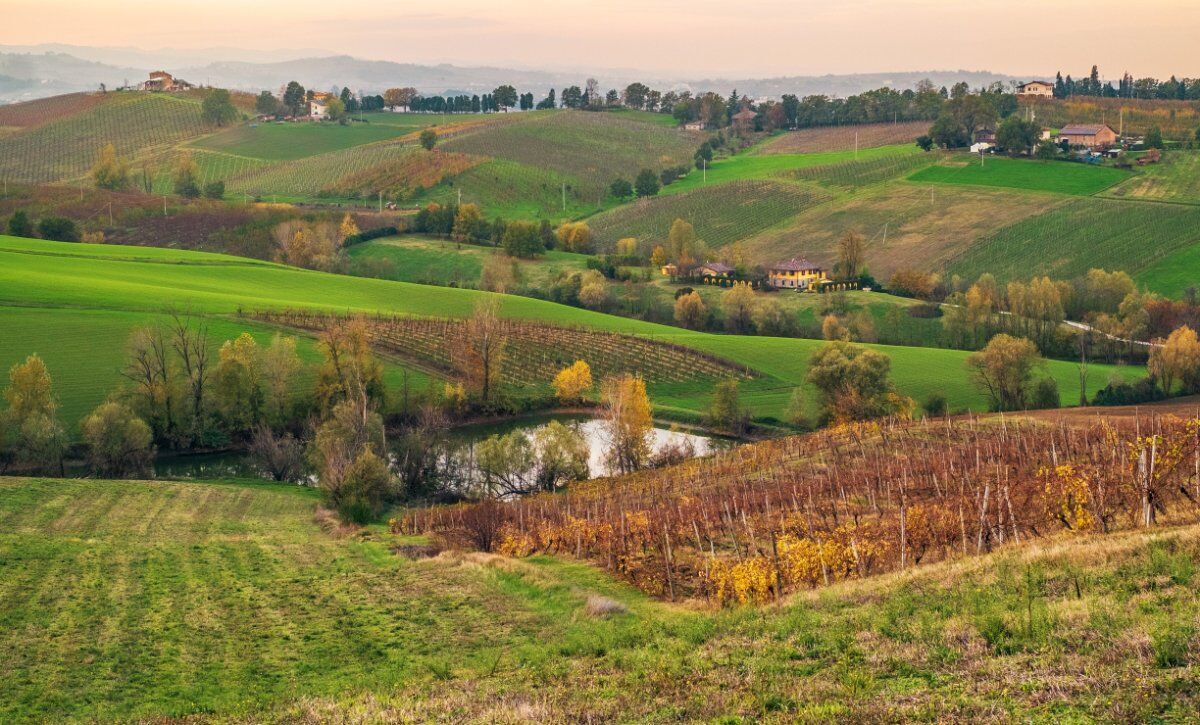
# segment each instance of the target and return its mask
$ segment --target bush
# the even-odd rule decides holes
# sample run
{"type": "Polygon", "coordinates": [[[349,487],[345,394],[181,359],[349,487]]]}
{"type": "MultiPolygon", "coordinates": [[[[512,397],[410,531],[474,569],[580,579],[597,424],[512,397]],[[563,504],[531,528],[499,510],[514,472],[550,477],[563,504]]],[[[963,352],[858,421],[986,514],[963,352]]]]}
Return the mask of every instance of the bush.
{"type": "Polygon", "coordinates": [[[944,417],[948,411],[948,403],[945,395],[938,393],[933,393],[926,398],[922,405],[922,407],[927,415],[931,417],[944,417]]]}
{"type": "Polygon", "coordinates": [[[343,241],[343,246],[346,247],[384,237],[397,235],[401,232],[396,226],[387,226],[360,232],[347,236],[343,241]]]}
{"type": "Polygon", "coordinates": [[[27,213],[23,210],[16,210],[8,221],[7,229],[9,235],[21,237],[31,237],[33,234],[33,224],[29,219],[27,213]]]}
{"type": "Polygon", "coordinates": [[[205,185],[203,189],[203,194],[205,198],[212,199],[223,199],[225,195],[225,185],[224,181],[215,181],[205,185]]]}
{"type": "Polygon", "coordinates": [[[63,242],[78,242],[80,238],[76,224],[73,220],[62,217],[47,217],[39,222],[37,227],[39,235],[44,239],[63,242]]]}
{"type": "Polygon", "coordinates": [[[1124,381],[1113,381],[1097,392],[1092,401],[1092,405],[1105,406],[1131,405],[1162,400],[1167,397],[1158,385],[1156,380],[1150,377],[1146,377],[1131,384],[1124,381]]]}
{"type": "Polygon", "coordinates": [[[1030,396],[1030,407],[1034,409],[1051,409],[1060,407],[1061,403],[1057,382],[1054,378],[1047,377],[1038,381],[1035,385],[1030,396]]]}
{"type": "Polygon", "coordinates": [[[144,476],[150,472],[154,453],[152,433],[148,425],[125,405],[114,402],[107,402],[100,405],[81,422],[82,435],[89,448],[89,456],[93,469],[97,474],[121,477],[144,476]]]}
{"type": "Polygon", "coordinates": [[[344,520],[360,524],[367,523],[377,517],[381,511],[391,485],[391,475],[384,460],[367,447],[359,455],[350,466],[343,481],[338,508],[339,513],[344,520]]]}

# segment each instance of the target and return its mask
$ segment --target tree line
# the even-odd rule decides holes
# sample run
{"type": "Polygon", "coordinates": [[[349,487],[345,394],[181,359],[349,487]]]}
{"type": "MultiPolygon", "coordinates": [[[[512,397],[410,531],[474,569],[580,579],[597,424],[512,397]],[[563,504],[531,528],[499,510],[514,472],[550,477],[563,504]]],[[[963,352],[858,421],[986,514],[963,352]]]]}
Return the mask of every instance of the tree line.
{"type": "Polygon", "coordinates": [[[1053,92],[1055,98],[1064,99],[1077,96],[1153,100],[1200,100],[1200,78],[1193,78],[1171,75],[1166,81],[1151,77],[1135,78],[1126,71],[1117,82],[1102,80],[1097,65],[1093,65],[1089,74],[1076,80],[1069,74],[1064,77],[1060,70],[1056,75],[1053,92]]]}

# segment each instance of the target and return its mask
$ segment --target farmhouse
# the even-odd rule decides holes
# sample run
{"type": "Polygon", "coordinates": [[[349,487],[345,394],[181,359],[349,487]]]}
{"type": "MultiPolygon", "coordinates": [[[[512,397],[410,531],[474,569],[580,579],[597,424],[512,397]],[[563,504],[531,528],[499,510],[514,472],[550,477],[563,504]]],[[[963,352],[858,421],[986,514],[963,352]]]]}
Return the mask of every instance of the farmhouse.
{"type": "Polygon", "coordinates": [[[1082,146],[1089,149],[1100,148],[1105,148],[1116,143],[1118,137],[1116,132],[1106,124],[1090,125],[1070,124],[1063,127],[1058,134],[1059,140],[1066,140],[1073,146],[1082,146]]]}
{"type": "Polygon", "coordinates": [[[1052,97],[1054,88],[1053,84],[1048,82],[1035,80],[1017,85],[1017,95],[1028,97],[1052,97]]]}
{"type": "Polygon", "coordinates": [[[733,267],[721,262],[707,262],[699,267],[699,272],[701,275],[715,277],[729,277],[735,271],[733,267]]]}
{"type": "Polygon", "coordinates": [[[768,281],[771,286],[781,289],[809,289],[827,279],[827,273],[816,264],[804,258],[793,258],[783,261],[771,266],[768,271],[768,281]]]}
{"type": "Polygon", "coordinates": [[[308,104],[309,110],[309,117],[316,120],[322,120],[326,118],[328,113],[328,102],[333,96],[326,92],[314,92],[308,104]]]}
{"type": "Polygon", "coordinates": [[[735,127],[740,130],[751,130],[753,126],[757,114],[748,108],[744,108],[732,116],[732,120],[735,127]]]}
{"type": "Polygon", "coordinates": [[[159,70],[149,73],[149,79],[141,84],[141,89],[145,91],[158,92],[179,92],[193,88],[192,84],[180,79],[176,79],[170,74],[164,71],[159,70]]]}
{"type": "Polygon", "coordinates": [[[694,131],[701,131],[705,130],[706,126],[705,122],[701,120],[694,120],[696,121],[691,121],[684,124],[684,129],[694,131]]]}
{"type": "Polygon", "coordinates": [[[669,263],[661,267],[662,276],[674,277],[679,274],[679,267],[673,263],[669,263]]]}

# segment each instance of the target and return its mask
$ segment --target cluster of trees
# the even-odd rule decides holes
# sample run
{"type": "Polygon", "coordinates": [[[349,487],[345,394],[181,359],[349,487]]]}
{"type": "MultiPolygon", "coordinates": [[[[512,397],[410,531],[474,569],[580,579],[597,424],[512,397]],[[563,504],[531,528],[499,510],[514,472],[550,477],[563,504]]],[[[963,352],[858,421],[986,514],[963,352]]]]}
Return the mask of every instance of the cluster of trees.
{"type": "Polygon", "coordinates": [[[1064,78],[1061,72],[1057,72],[1054,87],[1054,97],[1062,99],[1077,96],[1120,98],[1178,100],[1200,100],[1200,78],[1178,78],[1173,75],[1165,82],[1151,76],[1137,79],[1125,72],[1115,85],[1110,81],[1101,80],[1098,66],[1094,65],[1087,77],[1076,80],[1069,74],[1064,78]]]}
{"type": "Polygon", "coordinates": [[[52,241],[71,242],[79,242],[82,238],[76,222],[70,218],[54,216],[44,217],[35,224],[26,211],[18,208],[8,219],[5,227],[9,235],[13,236],[31,238],[38,237],[52,241]]]}
{"type": "MultiPolygon", "coordinates": [[[[997,83],[973,93],[966,83],[958,83],[952,88],[948,99],[940,105],[934,121],[928,133],[918,138],[917,144],[927,150],[935,146],[946,148],[956,148],[968,146],[974,143],[978,130],[994,128],[998,120],[1012,115],[1017,109],[1016,96],[997,83]]],[[[1013,127],[1010,140],[1016,143],[1025,140],[1018,127],[1013,127]]]]}
{"type": "Polygon", "coordinates": [[[345,250],[347,243],[362,239],[362,233],[352,215],[345,213],[340,221],[303,218],[295,218],[282,221],[274,227],[272,232],[275,243],[275,260],[289,265],[329,272],[338,272],[345,269],[347,260],[345,250]]]}

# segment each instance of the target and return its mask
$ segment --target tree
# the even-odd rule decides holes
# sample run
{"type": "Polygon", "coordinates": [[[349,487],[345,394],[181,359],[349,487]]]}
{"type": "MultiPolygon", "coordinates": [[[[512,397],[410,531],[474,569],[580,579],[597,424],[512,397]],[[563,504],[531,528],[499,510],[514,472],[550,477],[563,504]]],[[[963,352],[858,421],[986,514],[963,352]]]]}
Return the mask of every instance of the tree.
{"type": "Polygon", "coordinates": [[[591,229],[585,220],[577,222],[568,222],[559,226],[555,233],[558,241],[558,247],[565,251],[580,253],[588,253],[592,252],[593,238],[591,229]]]}
{"type": "Polygon", "coordinates": [[[700,295],[693,291],[676,298],[674,306],[674,319],[678,325],[690,329],[700,329],[707,317],[707,309],[700,295]]]}
{"type": "Polygon", "coordinates": [[[307,451],[307,460],[317,473],[319,482],[328,503],[346,515],[359,516],[370,513],[362,508],[364,501],[368,506],[382,498],[381,485],[385,489],[388,481],[378,478],[378,468],[370,459],[355,467],[365,453],[386,450],[385,432],[382,418],[371,403],[368,397],[361,392],[339,401],[330,410],[328,416],[317,429],[307,451]]]}
{"type": "Polygon", "coordinates": [[[506,112],[512,107],[517,104],[517,92],[513,86],[505,84],[498,87],[493,91],[492,96],[493,102],[496,107],[506,112]]]}
{"type": "Polygon", "coordinates": [[[611,183],[609,189],[610,193],[614,198],[621,199],[626,199],[633,195],[634,191],[633,186],[628,180],[622,178],[618,178],[611,183]]]}
{"type": "Polygon", "coordinates": [[[903,412],[912,403],[897,395],[890,379],[890,359],[882,353],[843,341],[834,341],[815,352],[811,358],[806,380],[817,388],[823,419],[837,422],[869,419],[903,412]]]}
{"type": "Polygon", "coordinates": [[[712,163],[714,154],[712,144],[708,141],[704,141],[694,154],[693,160],[695,168],[699,169],[703,169],[712,163]]]}
{"type": "Polygon", "coordinates": [[[595,270],[590,270],[581,278],[580,289],[578,295],[579,302],[584,306],[593,310],[601,310],[609,303],[609,291],[607,282],[601,273],[595,270]]]}
{"type": "Polygon", "coordinates": [[[573,364],[560,370],[553,380],[553,385],[557,398],[561,404],[568,405],[580,403],[593,385],[593,381],[590,366],[583,360],[576,360],[573,364]]]}
{"type": "Polygon", "coordinates": [[[318,368],[314,394],[320,410],[327,413],[341,400],[365,398],[372,408],[381,407],[386,396],[382,376],[382,367],[373,355],[370,345],[370,331],[365,320],[356,318],[346,322],[334,322],[319,334],[317,344],[318,351],[323,355],[323,362],[318,368]]]}
{"type": "Polygon", "coordinates": [[[177,160],[173,174],[173,187],[174,193],[180,196],[191,198],[198,197],[201,192],[197,182],[198,168],[190,153],[185,153],[177,160]]]}
{"type": "Polygon", "coordinates": [[[126,188],[129,184],[129,174],[128,163],[118,158],[113,144],[109,143],[102,148],[96,162],[91,171],[92,176],[97,188],[117,190],[126,188]]]}
{"type": "Polygon", "coordinates": [[[517,279],[517,263],[509,256],[497,253],[486,256],[480,275],[480,288],[489,291],[500,293],[507,293],[514,285],[517,279]]]}
{"type": "Polygon", "coordinates": [[[844,280],[857,279],[865,272],[865,261],[866,241],[864,236],[852,230],[848,230],[839,238],[837,246],[837,260],[834,266],[833,271],[836,278],[844,280]]]}
{"type": "Polygon", "coordinates": [[[602,387],[602,400],[604,407],[604,429],[608,447],[606,458],[613,469],[622,474],[633,472],[645,466],[651,453],[651,436],[653,424],[650,402],[646,392],[644,380],[639,376],[627,374],[606,380],[602,387]]]}
{"type": "Polygon", "coordinates": [[[0,433],[5,433],[0,440],[0,463],[14,461],[21,465],[39,469],[61,468],[62,455],[66,445],[66,432],[57,419],[58,402],[54,396],[51,376],[40,356],[35,354],[27,357],[25,362],[13,365],[9,371],[9,384],[3,395],[8,407],[0,416],[0,433]]]}
{"type": "Polygon", "coordinates": [[[340,242],[344,244],[348,238],[355,237],[361,233],[361,231],[353,217],[348,211],[343,216],[338,228],[338,237],[340,242]]]}
{"type": "Polygon", "coordinates": [[[666,249],[661,245],[656,245],[652,251],[650,258],[650,264],[656,268],[660,268],[664,266],[668,259],[666,249]]]}
{"type": "Polygon", "coordinates": [[[33,224],[29,219],[27,212],[23,210],[17,209],[9,219],[7,226],[8,234],[12,236],[23,237],[31,237],[34,230],[33,224]]]}
{"type": "Polygon", "coordinates": [[[511,256],[521,258],[530,258],[540,255],[545,251],[541,241],[539,226],[535,223],[527,221],[513,221],[507,225],[501,240],[501,247],[511,256]]]}
{"type": "Polygon", "coordinates": [[[279,113],[281,105],[278,99],[269,91],[263,89],[255,100],[255,109],[257,114],[261,116],[273,116],[279,113]]]}
{"type": "Polygon", "coordinates": [[[1059,151],[1059,147],[1052,141],[1047,139],[1038,142],[1034,156],[1039,160],[1048,161],[1057,158],[1059,151]]]}
{"type": "Polygon", "coordinates": [[[1149,149],[1164,149],[1165,145],[1162,136],[1161,129],[1156,125],[1149,127],[1144,138],[1144,146],[1149,149]]]}
{"type": "Polygon", "coordinates": [[[477,204],[467,203],[458,206],[450,236],[457,241],[473,241],[478,239],[484,223],[481,210],[477,204]]]}
{"type": "Polygon", "coordinates": [[[282,99],[282,103],[291,116],[299,116],[307,100],[307,94],[305,88],[295,81],[290,81],[286,87],[282,99]]]}
{"type": "Polygon", "coordinates": [[[539,490],[553,491],[571,482],[588,479],[590,450],[587,441],[577,425],[566,425],[558,421],[552,421],[536,432],[533,437],[533,446],[537,456],[536,484],[539,490]]]}
{"type": "Polygon", "coordinates": [[[121,477],[143,477],[150,473],[154,454],[153,435],[149,426],[122,403],[110,401],[101,404],[81,422],[81,433],[89,451],[89,458],[94,472],[98,475],[121,477]]]}
{"type": "Polygon", "coordinates": [[[37,228],[39,236],[44,239],[63,242],[78,242],[80,238],[76,224],[73,220],[63,217],[46,217],[39,221],[37,228]]]}
{"type": "Polygon", "coordinates": [[[721,305],[727,328],[737,334],[749,334],[753,329],[753,316],[755,308],[755,298],[753,289],[748,282],[735,282],[731,288],[721,296],[721,305]]]}
{"type": "Polygon", "coordinates": [[[507,328],[498,315],[499,303],[493,296],[480,301],[476,306],[472,315],[466,322],[462,337],[457,343],[453,356],[457,368],[471,389],[478,393],[482,402],[489,403],[500,380],[501,368],[507,343],[507,328]]]}
{"type": "Polygon", "coordinates": [[[244,332],[236,340],[226,341],[219,350],[218,363],[214,372],[213,390],[216,407],[228,431],[235,436],[245,436],[251,433],[261,420],[264,404],[261,356],[257,342],[250,334],[244,332]]]}
{"type": "Polygon", "coordinates": [[[205,198],[217,200],[224,198],[225,192],[225,182],[219,180],[205,184],[203,191],[203,194],[205,198]]]}
{"type": "Polygon", "coordinates": [[[329,120],[336,121],[344,126],[348,121],[346,103],[338,98],[330,98],[326,103],[326,108],[325,117],[329,120]]]}
{"type": "Polygon", "coordinates": [[[260,469],[273,480],[281,482],[302,482],[304,471],[304,445],[290,433],[277,434],[267,425],[260,425],[256,429],[248,447],[248,453],[260,469]]]}
{"type": "Polygon", "coordinates": [[[437,142],[437,134],[433,129],[427,128],[421,131],[419,135],[419,144],[427,151],[432,151],[437,142]]]}
{"type": "Polygon", "coordinates": [[[1041,131],[1040,124],[1030,121],[1025,121],[1017,115],[1012,115],[1002,121],[996,131],[996,144],[1012,154],[1027,153],[1038,143],[1041,131]]]}
{"type": "Polygon", "coordinates": [[[289,423],[294,418],[297,379],[304,366],[296,350],[296,339],[276,333],[273,337],[270,345],[261,351],[260,358],[262,393],[262,418],[270,427],[279,428],[289,423]]]}
{"type": "Polygon", "coordinates": [[[683,267],[693,265],[699,256],[699,244],[692,224],[681,219],[677,218],[672,222],[668,235],[667,251],[670,258],[683,267]]]}
{"type": "Polygon", "coordinates": [[[916,145],[924,151],[929,152],[932,148],[934,144],[933,138],[930,135],[924,134],[917,137],[916,141],[916,145]]]}
{"type": "Polygon", "coordinates": [[[939,146],[948,149],[968,146],[970,142],[961,125],[949,112],[944,112],[935,120],[928,133],[932,141],[939,146]]]}
{"type": "Polygon", "coordinates": [[[214,88],[205,95],[201,105],[202,117],[205,122],[212,125],[224,126],[238,119],[239,113],[233,104],[228,90],[218,88],[214,88]]]}
{"type": "Polygon", "coordinates": [[[521,431],[514,431],[507,434],[490,436],[475,446],[475,462],[484,486],[482,494],[489,498],[498,498],[531,493],[535,488],[533,477],[537,461],[536,452],[530,439],[521,431]]]}
{"type": "Polygon", "coordinates": [[[1029,398],[1034,370],[1041,361],[1037,348],[1031,340],[1002,333],[994,336],[984,349],[969,356],[966,363],[975,384],[988,397],[991,409],[999,411],[1023,410],[1029,398]]]}
{"type": "Polygon", "coordinates": [[[631,108],[641,109],[646,106],[647,97],[651,90],[645,85],[639,82],[635,82],[628,85],[622,94],[624,105],[631,108]]]}
{"type": "Polygon", "coordinates": [[[1172,394],[1176,382],[1180,382],[1184,391],[1190,393],[1200,390],[1200,342],[1195,331],[1185,325],[1175,329],[1160,345],[1152,347],[1147,366],[1148,371],[1167,395],[1172,394]]]}
{"type": "Polygon", "coordinates": [[[708,410],[707,417],[710,424],[718,428],[740,435],[744,433],[749,424],[750,416],[749,412],[743,408],[740,400],[739,383],[735,378],[720,382],[715,386],[713,398],[708,410]]]}
{"type": "Polygon", "coordinates": [[[646,197],[656,195],[660,188],[660,184],[658,176],[652,169],[642,169],[638,174],[635,180],[634,185],[635,190],[638,197],[646,197]]]}

